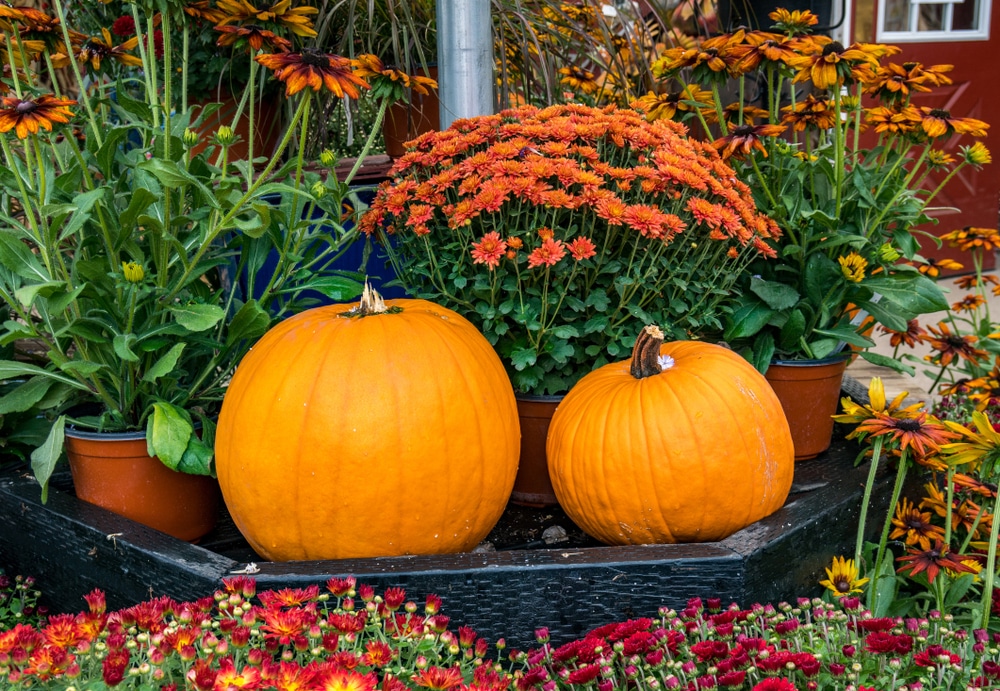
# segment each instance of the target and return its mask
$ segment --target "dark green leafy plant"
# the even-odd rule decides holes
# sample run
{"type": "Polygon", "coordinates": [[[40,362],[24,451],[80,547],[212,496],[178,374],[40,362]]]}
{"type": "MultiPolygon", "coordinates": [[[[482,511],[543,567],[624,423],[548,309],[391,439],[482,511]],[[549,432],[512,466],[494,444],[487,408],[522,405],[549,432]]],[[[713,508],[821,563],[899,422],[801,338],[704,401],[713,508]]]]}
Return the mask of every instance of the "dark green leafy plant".
{"type": "MultiPolygon", "coordinates": [[[[948,307],[939,286],[902,259],[919,260],[918,227],[929,220],[924,212],[937,193],[962,167],[988,164],[990,155],[980,142],[960,149],[960,160],[943,150],[943,143],[959,135],[984,136],[989,125],[978,120],[952,117],[949,112],[913,105],[910,95],[950,83],[947,66],[897,65],[884,61],[899,50],[892,46],[856,44],[846,48],[828,37],[810,35],[817,18],[810,13],[778,10],[771,15],[776,24],[770,32],[741,30],[704,40],[697,48],[668,48],[652,67],[663,78],[659,88],[636,102],[650,118],[669,118],[689,122],[710,139],[751,189],[758,208],[777,222],[783,235],[769,242],[778,255],[776,261],[756,262],[741,276],[724,337],[763,371],[773,359],[823,359],[849,346],[865,349],[873,345],[864,316],[892,329],[905,331],[908,319],[948,307]]],[[[863,350],[863,358],[912,372],[912,368],[890,358],[863,350]]]]}
{"type": "MultiPolygon", "coordinates": [[[[205,132],[201,118],[173,109],[170,35],[188,16],[176,9],[155,15],[166,39],[163,61],[156,59],[154,47],[132,39],[115,46],[85,42],[68,65],[84,96],[81,102],[44,92],[42,82],[60,83],[49,59],[40,59],[33,70],[19,71],[14,93],[0,107],[0,298],[10,312],[0,331],[0,344],[31,344],[29,356],[0,360],[0,379],[15,384],[0,399],[3,413],[47,412],[51,425],[47,438],[32,454],[32,467],[44,489],[61,453],[66,424],[107,431],[145,431],[149,450],[173,470],[211,475],[214,423],[229,376],[245,352],[275,321],[316,303],[319,297],[346,300],[361,291],[356,276],[340,275],[330,269],[359,235],[343,223],[346,211],[363,207],[352,188],[332,174],[336,157],[324,156],[316,172],[305,172],[302,142],[313,91],[289,88],[294,112],[272,157],[262,169],[230,153],[237,136],[229,125],[205,132]],[[284,163],[283,156],[294,138],[300,155],[284,163]],[[80,61],[86,59],[90,75],[85,88],[80,61]],[[70,136],[73,124],[80,124],[81,137],[70,136]]],[[[315,52],[308,59],[328,67],[335,90],[355,98],[366,85],[346,59],[315,52]]],[[[37,16],[7,17],[29,33],[37,16]]],[[[302,55],[279,53],[297,75],[302,55]]],[[[75,45],[66,26],[64,45],[75,45]]],[[[55,9],[65,19],[62,2],[55,9]]]]}

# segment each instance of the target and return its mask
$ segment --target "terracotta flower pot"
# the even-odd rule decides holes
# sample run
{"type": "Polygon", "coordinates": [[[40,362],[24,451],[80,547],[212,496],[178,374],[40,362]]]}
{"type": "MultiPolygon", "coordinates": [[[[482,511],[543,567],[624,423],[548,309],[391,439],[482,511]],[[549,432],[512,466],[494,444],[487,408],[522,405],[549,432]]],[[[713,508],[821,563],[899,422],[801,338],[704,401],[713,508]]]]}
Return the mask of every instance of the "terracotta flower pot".
{"type": "MultiPolygon", "coordinates": [[[[254,157],[271,157],[280,138],[281,130],[280,100],[272,98],[265,98],[256,102],[255,108],[254,157]]],[[[197,130],[201,139],[192,149],[193,154],[199,153],[211,144],[211,138],[222,125],[231,126],[239,103],[239,98],[228,92],[215,92],[210,96],[196,100],[195,104],[203,106],[214,103],[220,103],[221,107],[208,116],[197,130]]],[[[249,122],[247,105],[238,121],[234,132],[240,139],[229,148],[229,161],[245,159],[249,152],[249,122]]],[[[195,117],[201,112],[197,110],[195,117]]]]}
{"type": "Polygon", "coordinates": [[[832,416],[836,414],[840,395],[842,378],[850,356],[840,355],[835,358],[820,360],[786,361],[776,361],[771,364],[765,376],[778,397],[788,421],[792,436],[796,460],[804,460],[816,457],[831,445],[834,422],[832,416]]]}
{"type": "Polygon", "coordinates": [[[558,502],[549,476],[546,449],[547,436],[551,418],[564,396],[538,396],[516,395],[521,433],[520,460],[511,497],[512,502],[519,505],[536,507],[555,506],[558,502]]]}
{"type": "Polygon", "coordinates": [[[217,480],[211,477],[175,472],[147,453],[145,434],[141,432],[114,434],[67,430],[65,443],[76,494],[78,498],[182,540],[194,541],[211,531],[218,519],[220,492],[217,480]]]}
{"type": "MultiPolygon", "coordinates": [[[[432,90],[426,96],[411,92],[409,104],[401,102],[394,103],[387,110],[383,124],[383,133],[386,154],[394,159],[400,157],[406,152],[404,144],[422,134],[429,131],[436,131],[440,129],[439,98],[437,90],[432,90]]],[[[430,66],[425,75],[436,80],[438,76],[438,66],[430,66]]]]}

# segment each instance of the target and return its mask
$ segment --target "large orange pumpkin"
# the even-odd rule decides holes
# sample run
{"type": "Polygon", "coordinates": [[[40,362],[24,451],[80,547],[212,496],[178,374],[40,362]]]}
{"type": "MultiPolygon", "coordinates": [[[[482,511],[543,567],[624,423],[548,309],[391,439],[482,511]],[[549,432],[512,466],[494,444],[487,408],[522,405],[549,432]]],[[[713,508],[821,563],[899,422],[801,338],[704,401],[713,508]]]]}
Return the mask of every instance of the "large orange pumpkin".
{"type": "Polygon", "coordinates": [[[550,477],[560,504],[573,521],[588,534],[608,544],[638,544],[717,541],[779,509],[788,495],[793,477],[794,453],[789,428],[780,404],[764,378],[740,356],[721,346],[697,342],[662,343],[662,331],[648,326],[638,338],[632,360],[609,364],[585,376],[568,393],[555,412],[548,432],[547,451],[550,477]]]}
{"type": "Polygon", "coordinates": [[[216,436],[217,470],[225,501],[234,521],[255,551],[268,560],[336,559],[465,551],[480,543],[500,518],[512,489],[518,464],[519,428],[515,398],[508,376],[490,344],[470,322],[449,309],[421,300],[383,300],[367,295],[361,305],[335,305],[308,310],[283,322],[266,334],[240,363],[223,402],[216,436]]]}

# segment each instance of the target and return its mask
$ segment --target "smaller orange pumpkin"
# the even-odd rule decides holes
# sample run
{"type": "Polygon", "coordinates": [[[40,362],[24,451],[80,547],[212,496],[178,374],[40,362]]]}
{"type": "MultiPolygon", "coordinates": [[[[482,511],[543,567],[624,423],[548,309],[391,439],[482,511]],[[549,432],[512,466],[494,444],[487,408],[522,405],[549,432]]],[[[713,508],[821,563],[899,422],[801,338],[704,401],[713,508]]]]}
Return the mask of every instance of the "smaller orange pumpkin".
{"type": "Polygon", "coordinates": [[[794,453],[789,427],[778,400],[764,378],[742,357],[721,346],[698,342],[664,343],[661,329],[647,326],[636,341],[632,360],[609,364],[588,374],[571,389],[554,413],[547,439],[548,470],[560,505],[578,526],[592,536],[611,545],[717,541],[779,509],[787,497],[793,477],[794,453]]]}

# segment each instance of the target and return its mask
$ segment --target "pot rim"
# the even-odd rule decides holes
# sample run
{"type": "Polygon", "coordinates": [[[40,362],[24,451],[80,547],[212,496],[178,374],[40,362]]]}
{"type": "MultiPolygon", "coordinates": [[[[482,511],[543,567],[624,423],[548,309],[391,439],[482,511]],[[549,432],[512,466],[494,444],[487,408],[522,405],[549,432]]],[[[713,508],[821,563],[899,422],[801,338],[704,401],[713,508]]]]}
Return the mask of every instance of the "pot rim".
{"type": "Polygon", "coordinates": [[[146,436],[146,431],[116,432],[104,432],[85,430],[68,425],[65,429],[65,436],[86,440],[99,441],[124,441],[141,439],[145,440],[146,436]]]}
{"type": "Polygon", "coordinates": [[[515,392],[515,399],[527,402],[561,402],[565,396],[565,394],[553,395],[543,395],[523,394],[515,392]]]}
{"type": "Polygon", "coordinates": [[[811,367],[832,364],[849,359],[853,353],[839,353],[836,355],[821,359],[797,359],[791,360],[773,359],[770,364],[775,365],[791,367],[811,367]]]}

